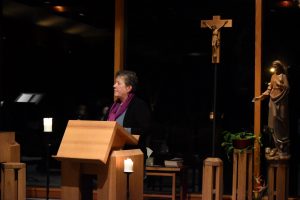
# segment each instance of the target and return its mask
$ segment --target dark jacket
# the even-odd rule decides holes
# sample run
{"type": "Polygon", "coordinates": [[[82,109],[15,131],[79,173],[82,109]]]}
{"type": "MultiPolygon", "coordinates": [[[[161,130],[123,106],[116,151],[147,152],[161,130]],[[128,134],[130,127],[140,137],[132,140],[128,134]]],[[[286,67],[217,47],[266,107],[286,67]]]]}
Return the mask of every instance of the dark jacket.
{"type": "MultiPolygon", "coordinates": [[[[131,133],[136,135],[140,135],[139,143],[139,147],[144,153],[146,152],[146,148],[145,144],[147,136],[150,134],[151,120],[151,112],[149,107],[147,103],[135,95],[129,104],[125,115],[124,117],[123,126],[123,127],[127,128],[131,128],[131,133]]],[[[131,146],[126,146],[125,149],[133,148],[135,148],[131,146]]],[[[107,119],[109,115],[107,115],[105,119],[107,119]]]]}
{"type": "Polygon", "coordinates": [[[147,104],[142,100],[136,96],[135,95],[128,106],[124,119],[123,123],[123,127],[130,128],[131,128],[131,133],[133,134],[142,135],[146,134],[149,130],[151,121],[151,115],[150,110],[147,104]]]}

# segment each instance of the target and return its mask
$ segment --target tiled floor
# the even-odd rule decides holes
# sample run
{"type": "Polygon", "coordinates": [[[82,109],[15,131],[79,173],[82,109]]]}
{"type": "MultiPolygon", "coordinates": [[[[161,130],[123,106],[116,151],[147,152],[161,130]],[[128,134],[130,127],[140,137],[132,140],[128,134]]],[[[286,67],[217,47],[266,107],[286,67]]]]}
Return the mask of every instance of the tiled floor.
{"type": "Polygon", "coordinates": [[[49,179],[49,187],[60,187],[60,172],[59,168],[55,168],[51,167],[48,168],[48,174],[47,172],[47,168],[45,164],[45,162],[43,162],[41,158],[35,157],[30,157],[32,158],[24,157],[26,158],[22,158],[22,162],[26,162],[26,184],[27,186],[46,187],[47,185],[47,176],[49,179]]]}
{"type": "MultiPolygon", "coordinates": [[[[47,186],[47,171],[45,166],[45,162],[40,158],[25,158],[27,157],[21,159],[26,163],[26,183],[27,187],[41,187],[46,188],[47,186]]],[[[165,178],[167,179],[161,179],[153,177],[147,177],[147,178],[144,183],[144,190],[148,193],[154,190],[156,191],[169,193],[171,190],[170,186],[171,184],[171,179],[165,178]]],[[[54,167],[49,167],[49,187],[52,188],[59,188],[61,184],[61,180],[60,169],[56,166],[54,167]]],[[[194,185],[197,184],[193,182],[192,184],[191,179],[188,179],[188,185],[194,185]]],[[[38,200],[42,198],[40,198],[27,198],[27,200],[38,200]]],[[[48,199],[51,200],[59,200],[57,199],[48,199]]],[[[45,199],[47,198],[43,198],[41,199],[45,199]]],[[[191,189],[193,188],[188,188],[191,189]]]]}

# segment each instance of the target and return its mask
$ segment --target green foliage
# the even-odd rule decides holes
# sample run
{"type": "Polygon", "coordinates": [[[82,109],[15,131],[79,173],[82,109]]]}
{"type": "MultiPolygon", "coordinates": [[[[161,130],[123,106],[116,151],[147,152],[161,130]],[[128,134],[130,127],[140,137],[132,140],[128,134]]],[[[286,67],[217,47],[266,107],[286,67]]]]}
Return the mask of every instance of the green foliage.
{"type": "MultiPolygon", "coordinates": [[[[223,141],[221,144],[225,151],[229,160],[230,160],[230,156],[235,148],[234,145],[234,140],[252,140],[251,145],[246,147],[246,148],[241,149],[237,149],[241,152],[245,150],[249,150],[254,148],[253,142],[256,138],[256,136],[251,132],[241,131],[243,132],[235,132],[225,131],[223,132],[222,133],[223,137],[223,141]]],[[[257,138],[260,144],[260,138],[261,137],[257,138]]]]}

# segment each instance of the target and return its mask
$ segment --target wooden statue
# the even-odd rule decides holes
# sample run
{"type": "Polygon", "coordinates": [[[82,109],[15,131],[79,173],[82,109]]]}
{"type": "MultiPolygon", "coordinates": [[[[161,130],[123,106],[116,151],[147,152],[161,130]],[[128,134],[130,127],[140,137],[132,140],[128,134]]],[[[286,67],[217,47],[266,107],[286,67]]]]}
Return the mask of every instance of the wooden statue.
{"type": "Polygon", "coordinates": [[[272,135],[275,146],[270,152],[266,152],[266,159],[289,159],[290,155],[289,154],[289,146],[290,142],[289,137],[289,130],[288,107],[288,101],[289,83],[287,78],[286,67],[281,61],[275,60],[272,64],[276,72],[272,75],[271,80],[266,91],[261,94],[260,96],[254,97],[253,102],[258,100],[262,100],[269,97],[269,110],[268,123],[269,131],[272,135]]]}

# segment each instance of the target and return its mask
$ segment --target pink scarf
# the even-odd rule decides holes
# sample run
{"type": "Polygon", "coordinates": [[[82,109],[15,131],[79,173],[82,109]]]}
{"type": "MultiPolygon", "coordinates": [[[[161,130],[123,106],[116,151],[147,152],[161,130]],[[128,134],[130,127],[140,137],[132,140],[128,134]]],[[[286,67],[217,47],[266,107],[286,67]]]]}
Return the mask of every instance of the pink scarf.
{"type": "Polygon", "coordinates": [[[134,96],[134,94],[130,93],[124,103],[122,104],[118,101],[114,102],[114,103],[110,109],[107,121],[114,121],[127,109],[129,104],[133,98],[134,96]]]}

